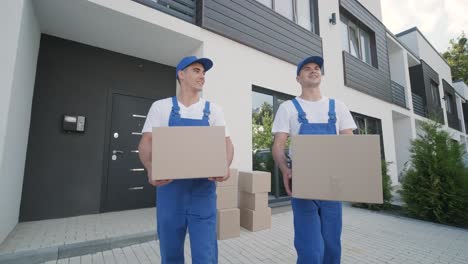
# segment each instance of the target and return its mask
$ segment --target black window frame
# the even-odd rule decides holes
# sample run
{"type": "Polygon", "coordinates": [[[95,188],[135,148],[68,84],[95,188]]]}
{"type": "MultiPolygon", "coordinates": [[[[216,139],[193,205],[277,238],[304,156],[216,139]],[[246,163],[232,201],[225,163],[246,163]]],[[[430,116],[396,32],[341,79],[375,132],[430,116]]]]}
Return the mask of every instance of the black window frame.
{"type": "MultiPolygon", "coordinates": [[[[272,173],[272,186],[274,183],[275,189],[272,188],[271,192],[269,194],[269,203],[275,203],[282,202],[290,200],[291,196],[284,196],[285,193],[284,186],[282,190],[281,188],[283,185],[282,177],[280,169],[274,161],[274,165],[272,173]],[[276,198],[270,199],[270,195],[274,196],[276,198]]],[[[295,96],[288,94],[269,89],[256,85],[252,85],[252,97],[254,92],[263,94],[268,95],[273,97],[273,118],[274,118],[279,107],[278,100],[285,101],[295,98],[295,96]]]]}
{"type": "Polygon", "coordinates": [[[353,131],[353,134],[357,135],[362,134],[376,135],[380,135],[381,157],[381,159],[385,160],[385,153],[383,137],[382,120],[377,118],[358,113],[354,112],[350,112],[358,128],[353,131]],[[375,122],[376,132],[368,132],[367,129],[369,126],[369,122],[375,122]],[[364,126],[366,127],[363,129],[367,131],[361,131],[361,129],[359,126],[361,119],[364,123],[364,126]]]}

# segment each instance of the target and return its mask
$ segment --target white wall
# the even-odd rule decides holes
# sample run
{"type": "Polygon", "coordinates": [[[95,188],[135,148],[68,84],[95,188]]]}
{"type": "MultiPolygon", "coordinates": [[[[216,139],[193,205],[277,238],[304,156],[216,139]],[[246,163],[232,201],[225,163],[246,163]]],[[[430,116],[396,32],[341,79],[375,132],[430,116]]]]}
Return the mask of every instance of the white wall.
{"type": "MultiPolygon", "coordinates": [[[[410,158],[410,151],[409,153],[410,142],[413,138],[412,124],[412,120],[408,117],[403,117],[397,114],[394,114],[394,131],[396,154],[396,166],[397,164],[398,175],[401,173],[405,166],[405,164],[410,158]]],[[[397,184],[398,182],[394,182],[392,178],[393,184],[397,184]]]]}
{"type": "Polygon", "coordinates": [[[40,37],[40,30],[34,12],[33,6],[30,0],[8,0],[1,10],[0,23],[6,26],[6,32],[2,41],[6,45],[1,50],[2,62],[0,66],[2,96],[0,98],[0,212],[0,242],[4,240],[10,231],[14,228],[18,221],[23,179],[24,168],[29,129],[32,99],[40,37]]]}
{"type": "Polygon", "coordinates": [[[462,81],[458,81],[453,83],[453,86],[457,91],[460,94],[465,98],[463,99],[468,99],[468,86],[462,81]]]}
{"type": "Polygon", "coordinates": [[[408,68],[404,68],[406,57],[404,54],[403,50],[399,50],[388,54],[389,56],[391,79],[392,80],[405,87],[406,88],[408,87],[406,83],[406,73],[408,72],[408,68]]]}
{"type": "Polygon", "coordinates": [[[204,52],[203,56],[210,57],[216,65],[207,74],[203,96],[222,106],[235,149],[235,154],[233,166],[243,170],[251,170],[252,166],[252,117],[252,85],[257,85],[266,88],[294,95],[299,94],[300,89],[295,79],[295,65],[283,61],[205,30],[203,38],[204,42],[203,48],[204,52]]]}
{"type": "Polygon", "coordinates": [[[380,0],[359,0],[359,2],[363,5],[375,16],[381,21],[382,21],[382,17],[381,2],[380,0]]]}
{"type": "Polygon", "coordinates": [[[399,37],[397,38],[402,41],[416,56],[420,57],[418,44],[418,40],[417,35],[413,32],[399,37]]]}

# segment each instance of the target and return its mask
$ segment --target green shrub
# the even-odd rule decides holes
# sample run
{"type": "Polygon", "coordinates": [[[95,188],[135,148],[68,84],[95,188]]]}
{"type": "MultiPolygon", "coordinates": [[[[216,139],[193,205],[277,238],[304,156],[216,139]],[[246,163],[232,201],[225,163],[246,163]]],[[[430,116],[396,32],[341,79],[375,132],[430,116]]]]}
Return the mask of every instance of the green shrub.
{"type": "Polygon", "coordinates": [[[409,215],[426,220],[442,223],[447,223],[466,226],[468,221],[468,173],[462,162],[463,150],[463,146],[456,141],[451,139],[449,134],[441,129],[441,125],[435,122],[425,122],[421,124],[422,134],[416,139],[411,142],[410,152],[411,154],[411,166],[406,173],[403,179],[402,188],[401,192],[403,200],[406,204],[404,208],[409,215]]]}

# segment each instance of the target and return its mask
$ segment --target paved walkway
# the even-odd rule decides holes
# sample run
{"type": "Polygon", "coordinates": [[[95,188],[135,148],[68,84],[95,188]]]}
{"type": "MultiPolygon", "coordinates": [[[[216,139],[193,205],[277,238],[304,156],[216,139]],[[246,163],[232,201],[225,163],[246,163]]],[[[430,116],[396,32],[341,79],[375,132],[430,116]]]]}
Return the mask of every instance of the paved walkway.
{"type": "MultiPolygon", "coordinates": [[[[468,230],[450,227],[406,218],[402,218],[355,208],[344,207],[343,250],[342,263],[346,264],[361,263],[376,264],[380,263],[405,264],[431,263],[438,264],[444,263],[461,264],[468,264],[468,230]]],[[[295,252],[293,245],[292,211],[287,210],[273,215],[272,224],[273,229],[251,233],[243,229],[239,238],[219,242],[219,263],[249,264],[254,263],[279,263],[283,264],[295,263],[295,252]]],[[[158,241],[152,241],[127,247],[100,252],[93,254],[47,262],[48,263],[160,263],[158,241]]],[[[189,246],[187,238],[186,251],[186,262],[191,264],[189,246]]]]}
{"type": "Polygon", "coordinates": [[[6,239],[0,246],[0,254],[15,253],[38,249],[91,241],[120,237],[122,236],[147,232],[155,230],[155,208],[142,209],[81,216],[57,219],[26,222],[19,223],[6,239]]]}

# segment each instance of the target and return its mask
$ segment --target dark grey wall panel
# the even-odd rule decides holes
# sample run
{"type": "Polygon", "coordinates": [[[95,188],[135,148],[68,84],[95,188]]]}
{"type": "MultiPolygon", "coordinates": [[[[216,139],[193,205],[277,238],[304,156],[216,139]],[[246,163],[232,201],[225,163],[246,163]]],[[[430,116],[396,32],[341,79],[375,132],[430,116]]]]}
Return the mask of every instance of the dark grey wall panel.
{"type": "Polygon", "coordinates": [[[102,183],[106,174],[106,163],[103,159],[107,144],[105,139],[108,132],[106,128],[110,89],[116,89],[138,96],[149,98],[168,97],[175,94],[174,68],[167,66],[46,35],[42,35],[41,39],[33,101],[21,205],[20,220],[23,221],[63,217],[85,214],[98,213],[100,209],[102,183]],[[86,131],[82,134],[64,133],[61,129],[63,114],[86,116],[86,131]]]}
{"type": "Polygon", "coordinates": [[[199,12],[202,16],[199,22],[200,26],[204,28],[261,51],[273,56],[289,62],[295,64],[304,58],[311,55],[322,55],[322,41],[319,36],[303,28],[272,10],[253,0],[204,0],[199,12]]]}
{"type": "Polygon", "coordinates": [[[358,59],[347,52],[343,51],[343,56],[345,81],[345,85],[360,91],[367,94],[378,98],[385,101],[392,103],[392,90],[390,84],[390,78],[386,73],[379,70],[374,67],[367,64],[358,59]]]}
{"type": "Polygon", "coordinates": [[[434,117],[443,124],[444,122],[443,113],[443,109],[441,108],[440,93],[438,101],[434,101],[431,92],[431,82],[435,82],[439,87],[439,77],[438,73],[434,70],[423,60],[421,60],[422,73],[423,73],[425,93],[427,106],[427,110],[429,117],[434,117]]]}
{"type": "Polygon", "coordinates": [[[191,23],[196,23],[196,13],[197,13],[195,0],[131,0],[137,2],[160,11],[179,18],[191,23]]]}
{"type": "Polygon", "coordinates": [[[442,109],[440,105],[440,97],[438,102],[434,101],[432,97],[431,88],[431,81],[432,81],[439,85],[439,76],[428,64],[421,60],[421,64],[416,66],[410,67],[410,79],[412,92],[418,95],[422,98],[427,117],[434,117],[443,124],[444,122],[442,109]]]}
{"type": "Polygon", "coordinates": [[[340,0],[340,6],[345,15],[351,18],[358,21],[360,26],[367,28],[373,32],[375,37],[375,47],[377,63],[376,68],[354,57],[347,52],[343,52],[343,56],[345,72],[345,84],[350,87],[368,94],[388,102],[392,102],[392,92],[390,78],[389,60],[388,55],[385,26],[356,0],[340,0]]]}
{"type": "Polygon", "coordinates": [[[426,104],[425,100],[426,96],[424,80],[423,72],[421,63],[420,65],[413,66],[409,68],[410,78],[411,88],[412,92],[424,98],[424,105],[426,104]]]}

